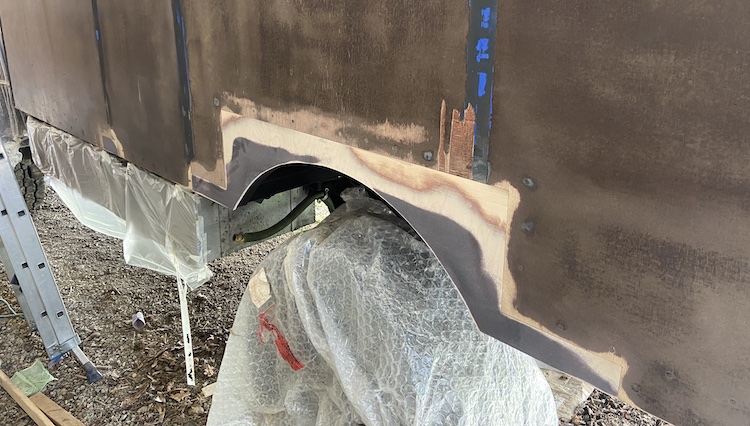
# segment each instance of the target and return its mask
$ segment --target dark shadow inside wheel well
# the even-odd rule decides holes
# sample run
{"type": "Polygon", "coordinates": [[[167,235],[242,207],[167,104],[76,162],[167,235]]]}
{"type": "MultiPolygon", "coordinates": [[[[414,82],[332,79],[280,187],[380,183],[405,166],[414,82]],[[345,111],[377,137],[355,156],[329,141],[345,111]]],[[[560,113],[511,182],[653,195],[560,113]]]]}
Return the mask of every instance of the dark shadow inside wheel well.
{"type": "Polygon", "coordinates": [[[311,191],[320,191],[325,189],[329,191],[336,207],[344,203],[339,194],[346,189],[358,186],[365,187],[370,197],[386,202],[379,195],[356,180],[332,169],[310,164],[288,164],[279,166],[266,172],[257,179],[245,192],[239,204],[240,206],[252,201],[262,202],[262,200],[269,198],[276,194],[296,188],[304,187],[311,191]]]}

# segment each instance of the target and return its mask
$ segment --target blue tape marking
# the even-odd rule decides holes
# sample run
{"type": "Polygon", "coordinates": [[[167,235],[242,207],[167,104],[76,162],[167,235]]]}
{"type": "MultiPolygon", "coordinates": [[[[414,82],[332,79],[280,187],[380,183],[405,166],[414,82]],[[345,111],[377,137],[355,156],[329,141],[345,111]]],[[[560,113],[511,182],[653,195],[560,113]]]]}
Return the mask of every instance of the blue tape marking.
{"type": "Polygon", "coordinates": [[[100,39],[100,33],[98,29],[96,29],[95,32],[96,40],[99,41],[100,39]]]}

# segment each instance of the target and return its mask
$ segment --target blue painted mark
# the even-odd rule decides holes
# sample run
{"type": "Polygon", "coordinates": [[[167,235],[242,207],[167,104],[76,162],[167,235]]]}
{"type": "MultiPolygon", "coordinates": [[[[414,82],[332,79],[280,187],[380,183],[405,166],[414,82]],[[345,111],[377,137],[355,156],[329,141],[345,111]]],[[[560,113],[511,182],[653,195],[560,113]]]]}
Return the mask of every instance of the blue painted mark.
{"type": "Polygon", "coordinates": [[[491,9],[492,8],[488,7],[481,10],[482,19],[481,26],[482,28],[489,29],[490,24],[491,10],[491,9]]]}
{"type": "Polygon", "coordinates": [[[99,41],[100,39],[100,33],[98,29],[96,29],[95,32],[96,40],[99,41]]]}
{"type": "Polygon", "coordinates": [[[487,74],[483,72],[479,72],[481,73],[478,73],[478,96],[481,97],[485,96],[486,92],[487,76],[487,74]]]}
{"type": "Polygon", "coordinates": [[[476,59],[477,62],[481,62],[481,60],[485,59],[489,59],[490,56],[488,52],[489,48],[489,38],[482,38],[477,41],[476,49],[478,53],[476,59]]]}

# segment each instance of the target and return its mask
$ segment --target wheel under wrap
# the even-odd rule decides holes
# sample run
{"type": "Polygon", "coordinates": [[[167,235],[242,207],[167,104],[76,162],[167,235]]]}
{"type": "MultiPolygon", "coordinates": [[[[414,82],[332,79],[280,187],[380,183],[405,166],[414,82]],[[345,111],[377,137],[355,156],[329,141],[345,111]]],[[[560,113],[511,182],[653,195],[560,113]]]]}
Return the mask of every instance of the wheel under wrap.
{"type": "Polygon", "coordinates": [[[208,425],[519,425],[557,425],[555,402],[544,376],[532,358],[479,332],[456,288],[428,247],[411,232],[409,226],[379,202],[356,196],[312,230],[299,234],[274,251],[252,278],[242,299],[226,348],[209,417],[208,425]]]}

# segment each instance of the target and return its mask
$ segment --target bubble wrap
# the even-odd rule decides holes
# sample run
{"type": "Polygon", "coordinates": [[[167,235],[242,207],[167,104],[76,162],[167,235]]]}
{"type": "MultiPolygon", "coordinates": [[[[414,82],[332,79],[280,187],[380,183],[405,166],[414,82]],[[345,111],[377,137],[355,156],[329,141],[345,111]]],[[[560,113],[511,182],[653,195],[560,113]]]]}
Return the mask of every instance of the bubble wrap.
{"type": "Polygon", "coordinates": [[[409,227],[378,202],[355,197],[314,229],[298,235],[274,251],[262,265],[272,296],[257,308],[249,290],[243,296],[227,346],[209,416],[208,425],[548,425],[558,425],[554,400],[546,380],[533,359],[479,332],[454,285],[427,246],[409,232],[409,227]],[[263,332],[264,345],[259,338],[259,314],[263,313],[286,339],[293,356],[305,366],[296,372],[281,355],[270,332],[263,332]]]}

